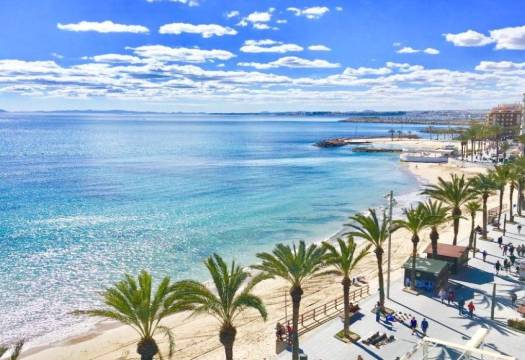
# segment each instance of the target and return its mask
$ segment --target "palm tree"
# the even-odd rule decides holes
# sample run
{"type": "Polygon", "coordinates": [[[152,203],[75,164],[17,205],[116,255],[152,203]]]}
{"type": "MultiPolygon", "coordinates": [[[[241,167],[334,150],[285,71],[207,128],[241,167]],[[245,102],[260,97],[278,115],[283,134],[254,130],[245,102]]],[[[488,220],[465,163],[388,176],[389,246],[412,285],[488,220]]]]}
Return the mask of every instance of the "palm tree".
{"type": "Polygon", "coordinates": [[[303,286],[305,282],[320,272],[323,266],[324,254],[324,248],[311,244],[307,248],[304,241],[300,241],[298,247],[281,244],[277,244],[271,253],[258,253],[257,257],[262,260],[262,264],[251,267],[261,271],[266,275],[270,277],[278,277],[283,279],[289,283],[290,287],[290,294],[292,301],[292,324],[293,328],[292,345],[292,360],[298,360],[299,352],[298,326],[300,305],[303,293],[303,286]]]}
{"type": "Polygon", "coordinates": [[[492,175],[493,174],[479,174],[474,178],[472,179],[471,184],[472,190],[482,199],[483,223],[482,238],[486,240],[487,238],[487,221],[488,215],[487,202],[488,198],[492,195],[495,189],[497,189],[497,184],[492,175]]]}
{"type": "Polygon", "coordinates": [[[394,139],[395,130],[394,129],[390,129],[389,132],[391,137],[391,141],[395,140],[394,139]]]}
{"type": "MultiPolygon", "coordinates": [[[[23,346],[25,341],[21,340],[14,344],[14,345],[10,355],[9,356],[6,360],[17,360],[19,357],[23,346]]],[[[0,359],[9,349],[9,347],[0,346],[0,359]]]]}
{"type": "Polygon", "coordinates": [[[502,209],[503,205],[503,200],[505,188],[509,178],[510,167],[506,165],[502,165],[500,166],[495,166],[495,169],[492,171],[493,177],[497,184],[499,195],[499,204],[498,215],[497,219],[498,219],[497,223],[498,229],[500,226],[502,209]]]}
{"type": "Polygon", "coordinates": [[[521,156],[513,161],[512,165],[518,177],[517,186],[518,197],[517,202],[517,211],[519,216],[523,215],[522,214],[523,196],[523,191],[525,188],[525,157],[521,156]]]}
{"type": "Polygon", "coordinates": [[[211,290],[204,284],[191,280],[185,280],[178,282],[174,285],[174,291],[181,300],[181,304],[191,308],[194,314],[208,314],[218,319],[221,324],[219,335],[220,342],[224,347],[227,360],[233,360],[233,347],[237,331],[233,321],[248,308],[254,308],[263,319],[267,320],[267,312],[262,300],[252,293],[253,287],[267,277],[263,273],[248,280],[251,275],[232,260],[230,268],[219,255],[215,254],[207,259],[204,263],[212,278],[215,289],[211,290]]]}
{"type": "Polygon", "coordinates": [[[393,223],[394,228],[403,228],[409,231],[412,235],[411,239],[413,247],[412,252],[412,258],[411,279],[410,284],[412,289],[415,290],[416,272],[416,267],[417,247],[420,240],[419,233],[432,224],[432,221],[427,212],[423,204],[419,203],[415,208],[405,209],[404,211],[405,219],[401,220],[395,220],[393,223]]]}
{"type": "Polygon", "coordinates": [[[514,190],[517,188],[520,189],[520,181],[524,174],[521,174],[521,170],[519,166],[517,166],[514,162],[509,165],[509,173],[507,178],[509,185],[509,220],[512,224],[514,222],[513,203],[514,190]]]}
{"type": "Polygon", "coordinates": [[[350,273],[355,269],[357,265],[369,252],[371,245],[367,246],[356,255],[356,248],[357,246],[352,236],[348,236],[347,241],[337,238],[338,248],[327,242],[322,242],[326,252],[325,259],[325,264],[329,265],[333,267],[332,273],[336,274],[343,277],[342,281],[344,302],[344,336],[348,338],[349,336],[349,320],[350,304],[349,295],[351,282],[350,273]]]}
{"type": "Polygon", "coordinates": [[[516,141],[519,142],[522,148],[522,155],[525,156],[525,134],[522,134],[516,137],[516,141]]]}
{"type": "Polygon", "coordinates": [[[349,218],[354,222],[347,225],[355,230],[348,233],[350,236],[359,237],[369,242],[374,248],[374,252],[376,256],[378,269],[379,295],[379,304],[381,309],[384,310],[385,297],[383,271],[383,255],[384,251],[383,246],[389,235],[389,231],[393,232],[394,231],[389,224],[390,220],[383,214],[381,222],[378,218],[375,209],[369,209],[369,215],[357,214],[349,218]]]}
{"type": "Polygon", "coordinates": [[[190,309],[180,303],[178,297],[173,292],[170,277],[164,277],[154,292],[152,286],[153,280],[151,275],[146,271],[141,271],[136,280],[131,276],[126,274],[124,278],[111,287],[107,288],[103,294],[103,301],[107,308],[82,311],[76,311],[75,314],[111,319],[130,326],[141,336],[137,346],[137,353],[141,355],[141,360],[152,360],[157,353],[162,360],[155,338],[156,333],[161,332],[169,339],[169,357],[172,357],[174,350],[174,340],[171,330],[167,327],[160,325],[161,320],[170,315],[190,309]]]}
{"type": "Polygon", "coordinates": [[[481,210],[481,206],[479,202],[475,200],[473,200],[466,204],[466,206],[465,206],[469,213],[471,218],[471,229],[469,239],[469,244],[468,248],[473,250],[473,256],[475,256],[476,249],[475,246],[474,242],[475,234],[475,221],[476,213],[480,211],[481,210]]]}
{"type": "Polygon", "coordinates": [[[439,234],[436,227],[450,220],[448,213],[450,209],[448,207],[444,206],[442,202],[434,201],[430,199],[423,204],[423,208],[429,220],[431,228],[431,231],[429,236],[431,240],[432,254],[433,258],[437,257],[437,250],[438,246],[439,234]]]}
{"type": "Polygon", "coordinates": [[[461,209],[462,206],[469,201],[474,199],[476,195],[470,188],[470,182],[465,179],[464,175],[460,176],[451,173],[451,180],[447,181],[440,177],[438,179],[438,184],[430,185],[426,187],[422,194],[428,195],[435,199],[447,204],[451,210],[451,217],[453,221],[454,230],[453,245],[457,245],[457,235],[458,237],[460,219],[462,214],[461,209]]]}

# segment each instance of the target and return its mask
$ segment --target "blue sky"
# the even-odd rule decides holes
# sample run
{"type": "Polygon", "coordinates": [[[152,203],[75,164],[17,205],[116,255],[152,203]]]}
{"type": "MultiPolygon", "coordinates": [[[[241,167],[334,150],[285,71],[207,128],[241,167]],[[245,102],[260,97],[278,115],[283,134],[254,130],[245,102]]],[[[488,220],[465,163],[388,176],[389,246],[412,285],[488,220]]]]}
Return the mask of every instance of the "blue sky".
{"type": "Polygon", "coordinates": [[[167,111],[244,111],[402,109],[472,109],[487,108],[499,102],[517,102],[525,89],[525,5],[520,0],[462,0],[458,1],[384,0],[305,0],[301,1],[271,0],[67,0],[2,0],[0,7],[0,108],[11,110],[91,109],[116,109],[167,111]]]}

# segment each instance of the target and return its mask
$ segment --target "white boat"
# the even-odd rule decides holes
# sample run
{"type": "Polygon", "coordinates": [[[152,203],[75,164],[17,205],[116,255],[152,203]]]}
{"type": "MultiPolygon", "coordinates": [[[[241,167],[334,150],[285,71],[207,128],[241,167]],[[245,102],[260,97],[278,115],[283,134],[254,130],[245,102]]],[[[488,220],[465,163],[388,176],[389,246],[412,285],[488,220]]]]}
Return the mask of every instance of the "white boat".
{"type": "Polygon", "coordinates": [[[400,155],[400,161],[405,162],[431,163],[448,163],[448,157],[438,153],[424,152],[413,153],[409,152],[405,152],[400,155]]]}

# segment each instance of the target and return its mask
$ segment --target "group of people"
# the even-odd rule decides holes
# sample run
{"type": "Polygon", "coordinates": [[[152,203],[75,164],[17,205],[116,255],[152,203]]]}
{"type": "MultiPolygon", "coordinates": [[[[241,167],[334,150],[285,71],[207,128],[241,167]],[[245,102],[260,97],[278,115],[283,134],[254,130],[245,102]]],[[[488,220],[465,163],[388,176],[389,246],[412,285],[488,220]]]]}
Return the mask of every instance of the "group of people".
{"type": "MultiPolygon", "coordinates": [[[[456,302],[460,316],[465,313],[465,298],[460,297],[456,300],[456,295],[453,289],[446,290],[445,288],[441,288],[438,293],[440,299],[443,304],[446,300],[449,305],[454,304],[456,302]]],[[[473,302],[474,301],[470,301],[467,306],[469,317],[472,318],[475,310],[475,306],[473,302]]]]}
{"type": "Polygon", "coordinates": [[[282,342],[286,341],[287,343],[291,345],[294,331],[293,327],[289,324],[285,327],[279,321],[276,325],[276,336],[278,340],[282,342]]]}
{"type": "MultiPolygon", "coordinates": [[[[517,257],[516,257],[515,253],[520,257],[525,257],[525,244],[521,244],[516,247],[511,243],[503,244],[503,238],[504,237],[500,236],[497,241],[499,246],[502,251],[502,255],[505,257],[502,264],[498,259],[495,264],[496,274],[499,274],[499,271],[503,269],[507,272],[511,272],[513,266],[515,266],[516,261],[517,257]]],[[[484,259],[485,257],[485,250],[484,252],[484,259]]]]}
{"type": "MultiPolygon", "coordinates": [[[[413,315],[410,321],[410,328],[412,331],[412,335],[417,334],[418,323],[415,317],[413,315]]],[[[421,320],[421,330],[423,334],[423,336],[426,336],[429,325],[428,320],[427,322],[426,318],[423,318],[422,322],[421,320]]]]}

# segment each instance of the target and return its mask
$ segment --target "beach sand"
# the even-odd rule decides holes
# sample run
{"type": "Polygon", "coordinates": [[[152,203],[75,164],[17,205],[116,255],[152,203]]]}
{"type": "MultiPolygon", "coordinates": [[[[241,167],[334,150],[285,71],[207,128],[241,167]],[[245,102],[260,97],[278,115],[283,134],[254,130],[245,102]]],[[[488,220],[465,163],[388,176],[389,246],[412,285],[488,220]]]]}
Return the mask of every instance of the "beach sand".
{"type": "MultiPolygon", "coordinates": [[[[101,322],[102,326],[97,330],[79,338],[75,338],[47,348],[31,349],[22,358],[30,360],[85,360],[89,359],[108,360],[138,359],[136,352],[136,333],[127,326],[120,326],[107,322],[101,322]]],[[[288,289],[285,283],[279,280],[268,280],[256,287],[256,293],[264,299],[269,315],[268,319],[265,323],[252,312],[248,312],[237,321],[238,331],[234,349],[235,359],[275,359],[275,322],[285,315],[285,299],[288,289]]],[[[207,360],[224,359],[223,349],[218,338],[218,324],[215,319],[208,316],[194,317],[189,318],[187,314],[177,314],[163,322],[174,330],[176,344],[176,352],[173,358],[181,360],[198,359],[207,360]]],[[[323,276],[311,281],[307,284],[301,305],[301,311],[323,304],[332,299],[342,296],[341,279],[333,276],[323,276]]],[[[435,183],[440,176],[448,179],[450,173],[464,174],[470,176],[487,170],[476,166],[463,168],[456,163],[449,164],[401,164],[409,171],[419,178],[423,183],[435,183]]],[[[398,231],[392,237],[392,278],[396,279],[402,276],[401,266],[410,254],[412,247],[409,234],[405,231],[398,231]]],[[[377,298],[377,284],[376,279],[377,267],[374,254],[370,254],[360,265],[353,276],[362,275],[369,280],[372,296],[377,298]]],[[[407,148],[423,148],[436,149],[453,142],[447,141],[409,140],[395,140],[396,146],[407,148]]],[[[445,224],[440,228],[440,242],[452,243],[452,224],[445,224]]],[[[468,238],[470,227],[469,221],[461,220],[459,240],[468,238]]],[[[421,235],[420,252],[429,244],[428,231],[421,235]]],[[[374,144],[391,143],[390,139],[373,139],[374,144]]],[[[166,350],[166,342],[158,335],[159,342],[164,354],[166,350]]],[[[497,205],[497,200],[495,196],[490,199],[489,208],[497,205]]],[[[290,301],[288,301],[288,316],[291,312],[290,301]]]]}

